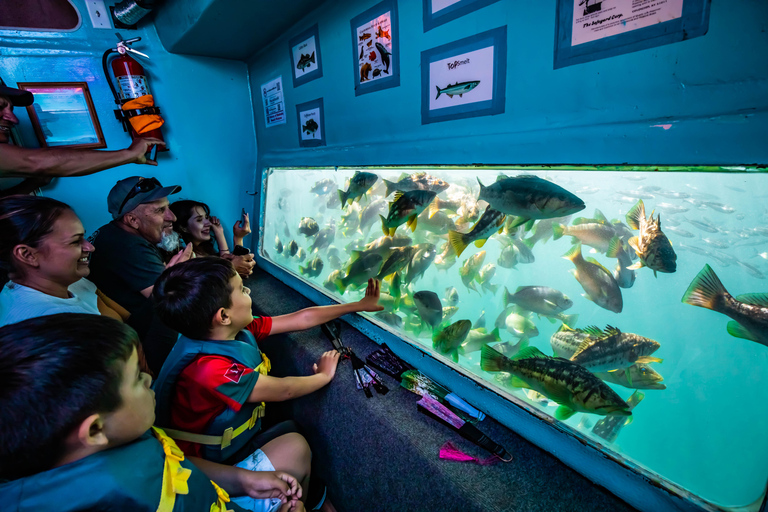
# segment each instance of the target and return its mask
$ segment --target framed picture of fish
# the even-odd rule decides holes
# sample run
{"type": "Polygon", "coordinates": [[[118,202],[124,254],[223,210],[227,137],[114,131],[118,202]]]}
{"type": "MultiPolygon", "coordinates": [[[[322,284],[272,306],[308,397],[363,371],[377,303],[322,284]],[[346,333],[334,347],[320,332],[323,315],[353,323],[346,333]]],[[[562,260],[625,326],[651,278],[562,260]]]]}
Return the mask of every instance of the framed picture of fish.
{"type": "Polygon", "coordinates": [[[503,113],[505,108],[506,60],[507,28],[504,26],[422,52],[421,57],[422,85],[422,124],[503,113]]]}
{"type": "Polygon", "coordinates": [[[312,147],[325,146],[326,144],[324,121],[324,114],[323,99],[319,98],[314,100],[296,105],[297,116],[299,131],[299,147],[312,147]]]}
{"type": "Polygon", "coordinates": [[[710,0],[558,0],[556,12],[556,36],[554,52],[554,69],[606,58],[681,41],[704,35],[708,29],[710,0]]]}
{"type": "Polygon", "coordinates": [[[400,75],[397,4],[396,0],[385,0],[352,19],[350,23],[351,27],[355,92],[356,96],[393,87],[400,86],[400,75]]]}
{"type": "Polygon", "coordinates": [[[499,1],[500,0],[423,0],[423,15],[424,33],[436,27],[465,15],[469,13],[499,1]]]}
{"type": "Polygon", "coordinates": [[[314,26],[294,37],[289,42],[289,52],[292,65],[293,84],[294,88],[323,76],[319,39],[318,25],[316,23],[314,26]]]}

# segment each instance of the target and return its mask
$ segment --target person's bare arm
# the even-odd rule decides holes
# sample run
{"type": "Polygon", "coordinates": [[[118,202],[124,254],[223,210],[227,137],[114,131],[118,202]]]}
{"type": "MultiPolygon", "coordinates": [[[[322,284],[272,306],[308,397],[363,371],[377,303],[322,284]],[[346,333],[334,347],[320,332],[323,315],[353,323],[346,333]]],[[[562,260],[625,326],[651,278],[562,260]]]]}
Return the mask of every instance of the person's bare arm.
{"type": "Polygon", "coordinates": [[[124,322],[127,321],[130,316],[130,312],[114,301],[105,295],[100,290],[96,290],[97,298],[97,305],[101,315],[111,317],[124,322]]]}
{"type": "Polygon", "coordinates": [[[60,177],[83,176],[128,163],[156,165],[158,163],[146,159],[145,154],[151,145],[165,145],[165,143],[156,138],[141,138],[133,141],[129,148],[116,151],[107,151],[83,149],[51,148],[24,148],[7,144],[0,144],[0,175],[7,177],[60,177]]]}
{"type": "Polygon", "coordinates": [[[293,313],[272,317],[272,326],[269,335],[295,331],[304,330],[327,322],[349,313],[366,311],[371,312],[380,311],[385,308],[378,304],[380,292],[380,281],[373,279],[369,279],[368,286],[364,297],[359,301],[351,303],[326,306],[317,306],[303,309],[293,313]]]}
{"type": "Polygon", "coordinates": [[[301,489],[296,479],[287,473],[279,471],[251,471],[238,467],[221,464],[191,456],[187,458],[210,479],[215,482],[233,497],[248,496],[258,499],[279,498],[282,503],[300,498],[301,494],[301,489]]]}
{"type": "Polygon", "coordinates": [[[335,349],[324,353],[319,360],[313,367],[315,374],[310,376],[276,378],[265,375],[259,376],[249,397],[248,402],[275,402],[284,401],[307,395],[327,385],[334,378],[339,358],[339,354],[335,349]]]}

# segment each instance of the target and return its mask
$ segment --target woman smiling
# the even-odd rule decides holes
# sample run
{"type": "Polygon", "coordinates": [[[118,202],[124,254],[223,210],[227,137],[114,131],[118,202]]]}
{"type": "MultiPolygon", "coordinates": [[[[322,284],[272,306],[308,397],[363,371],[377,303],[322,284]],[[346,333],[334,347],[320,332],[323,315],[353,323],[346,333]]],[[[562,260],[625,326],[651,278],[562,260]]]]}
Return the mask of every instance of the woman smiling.
{"type": "Polygon", "coordinates": [[[0,239],[0,263],[8,272],[11,279],[0,292],[0,326],[39,316],[68,312],[101,314],[125,321],[130,315],[125,309],[99,292],[94,284],[85,279],[90,273],[89,260],[94,248],[86,239],[82,222],[67,204],[50,198],[31,196],[11,196],[0,200],[0,232],[4,235],[0,239]]]}

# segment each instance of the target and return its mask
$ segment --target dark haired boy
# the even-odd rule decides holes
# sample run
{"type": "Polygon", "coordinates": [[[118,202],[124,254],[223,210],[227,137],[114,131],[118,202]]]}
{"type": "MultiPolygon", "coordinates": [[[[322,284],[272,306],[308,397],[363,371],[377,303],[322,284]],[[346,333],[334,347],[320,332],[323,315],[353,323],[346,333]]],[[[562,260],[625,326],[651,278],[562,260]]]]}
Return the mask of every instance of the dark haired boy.
{"type": "MultiPolygon", "coordinates": [[[[339,356],[337,351],[325,352],[314,366],[314,376],[277,378],[269,376],[269,361],[259,350],[257,342],[269,335],[316,326],[348,313],[363,311],[379,311],[379,282],[370,279],[364,298],[355,303],[308,308],[283,316],[254,318],[251,309],[250,291],[230,263],[220,258],[197,258],[167,269],[156,282],[153,293],[157,313],[164,323],[182,334],[162,368],[156,384],[158,425],[164,426],[185,450],[210,460],[233,462],[252,446],[251,441],[259,431],[266,402],[284,401],[306,395],[327,385],[334,377],[339,356]]],[[[272,461],[275,468],[281,469],[281,461],[272,461]]]]}
{"type": "Polygon", "coordinates": [[[161,429],[151,428],[155,416],[151,377],[139,369],[139,339],[131,328],[111,318],[86,314],[57,314],[28,320],[0,328],[0,448],[0,502],[5,510],[47,512],[98,510],[145,512],[183,510],[240,511],[247,510],[230,501],[227,493],[248,495],[253,498],[278,498],[286,503],[280,510],[304,510],[300,502],[301,491],[295,478],[283,472],[258,473],[204,461],[197,468],[161,429]],[[214,477],[221,487],[212,482],[214,477]]]}

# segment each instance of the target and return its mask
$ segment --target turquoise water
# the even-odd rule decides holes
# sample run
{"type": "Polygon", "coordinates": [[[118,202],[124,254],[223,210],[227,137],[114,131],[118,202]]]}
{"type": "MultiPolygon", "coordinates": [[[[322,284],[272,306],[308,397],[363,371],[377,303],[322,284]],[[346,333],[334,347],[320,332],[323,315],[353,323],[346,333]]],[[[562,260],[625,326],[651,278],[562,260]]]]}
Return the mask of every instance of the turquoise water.
{"type": "MultiPolygon", "coordinates": [[[[570,218],[591,217],[597,208],[609,219],[625,221],[626,212],[642,197],[648,216],[654,208],[661,216],[661,226],[677,254],[677,272],[654,275],[650,268],[637,269],[633,287],[622,290],[623,312],[609,312],[582,296],[585,291],[570,272],[575,265],[562,257],[572,246],[571,236],[537,242],[532,249],[536,261],[504,268],[496,263],[504,246],[494,234],[481,249],[471,244],[448,270],[431,265],[411,291],[432,290],[444,301],[445,288],[455,287],[459,294],[458,311],[449,322],[466,319],[475,323],[484,311],[489,332],[503,309],[504,286],[513,293],[518,286],[547,286],[565,293],[574,303],[565,313],[580,315],[572,327],[611,326],[655,340],[662,346],[652,355],[664,360],[650,365],[664,377],[665,390],[649,389],[614,443],[596,436],[591,430],[603,416],[578,412],[565,423],[608,449],[706,500],[723,507],[747,506],[762,497],[768,478],[768,441],[765,434],[768,423],[768,391],[762,375],[768,366],[768,346],[730,336],[725,328],[730,319],[717,312],[681,303],[682,295],[705,264],[710,265],[731,295],[768,292],[768,190],[765,174],[694,172],[525,171],[471,168],[466,170],[422,169],[452,185],[437,196],[444,200],[463,194],[476,198],[479,191],[476,176],[488,187],[500,172],[508,176],[532,174],[551,181],[582,198],[587,207],[570,218]],[[497,264],[491,283],[499,286],[495,294],[475,283],[478,292],[464,286],[458,271],[466,260],[483,249],[486,253],[484,264],[497,264]]],[[[326,247],[300,261],[287,255],[291,239],[307,253],[314,240],[297,232],[302,217],[312,217],[322,230],[333,220],[337,228],[332,245],[338,249],[342,270],[348,267],[347,245],[360,239],[366,243],[383,236],[379,217],[366,234],[351,229],[344,235],[342,217],[357,207],[327,206],[329,198],[345,187],[354,170],[279,169],[268,175],[261,254],[343,302],[357,300],[363,292],[347,290],[343,296],[322,286],[333,269],[326,247]],[[323,270],[317,277],[307,278],[298,271],[317,255],[323,260],[323,270]],[[313,185],[328,178],[335,184],[324,196],[311,192],[313,185]],[[285,247],[280,255],[275,248],[276,236],[285,247]]],[[[506,387],[495,374],[480,370],[480,351],[459,356],[460,368],[553,416],[557,405],[531,400],[523,390],[506,387]]],[[[529,340],[531,345],[551,356],[550,336],[561,326],[535,314],[530,317],[540,333],[529,340]]],[[[358,203],[363,208],[384,194],[382,178],[395,182],[410,169],[372,169],[380,179],[358,203]]],[[[428,233],[421,223],[413,234],[404,224],[396,231],[417,241],[435,243],[439,255],[447,237],[428,233]]],[[[432,341],[426,329],[421,336],[387,326],[412,342],[432,351],[432,341]]],[[[583,246],[581,251],[613,272],[617,260],[583,246]]],[[[609,384],[626,401],[634,390],[609,384]]],[[[502,327],[501,341],[518,342],[518,338],[502,327]]],[[[398,316],[413,317],[402,304],[398,316]]],[[[466,232],[475,223],[471,222],[458,231],[466,232]]],[[[452,364],[450,357],[435,353],[439,357],[452,364]]],[[[388,196],[383,215],[394,196],[388,196]]]]}

